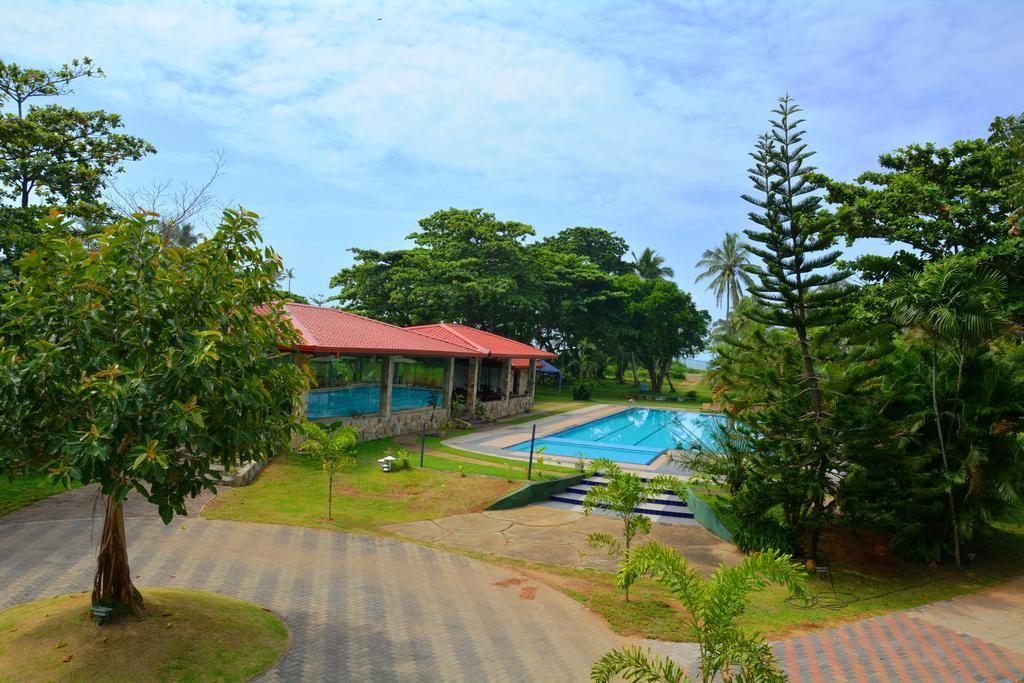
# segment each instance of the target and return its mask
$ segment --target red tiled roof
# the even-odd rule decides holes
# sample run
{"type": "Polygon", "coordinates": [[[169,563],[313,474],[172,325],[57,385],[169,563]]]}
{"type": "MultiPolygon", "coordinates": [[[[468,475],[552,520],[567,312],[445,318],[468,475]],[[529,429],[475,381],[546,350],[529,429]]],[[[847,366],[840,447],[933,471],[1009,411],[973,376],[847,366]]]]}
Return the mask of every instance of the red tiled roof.
{"type": "Polygon", "coordinates": [[[556,354],[538,349],[530,345],[491,333],[462,325],[447,323],[418,326],[404,328],[445,342],[462,346],[468,350],[474,350],[494,358],[531,359],[555,359],[556,354]]]}
{"type": "Polygon", "coordinates": [[[483,357],[486,353],[412,330],[392,325],[340,310],[295,303],[284,303],[283,307],[303,341],[297,350],[309,352],[327,352],[377,354],[398,354],[418,356],[466,357],[483,357]]]}

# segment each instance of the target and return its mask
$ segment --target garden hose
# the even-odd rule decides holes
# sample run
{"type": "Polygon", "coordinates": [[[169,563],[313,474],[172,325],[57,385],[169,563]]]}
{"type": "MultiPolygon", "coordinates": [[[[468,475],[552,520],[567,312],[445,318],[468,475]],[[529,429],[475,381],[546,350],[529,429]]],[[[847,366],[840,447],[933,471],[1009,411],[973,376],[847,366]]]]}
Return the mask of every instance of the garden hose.
{"type": "Polygon", "coordinates": [[[828,567],[818,567],[817,572],[820,578],[828,577],[831,587],[831,593],[811,593],[803,597],[790,596],[785,599],[785,603],[797,610],[807,610],[817,608],[832,610],[840,610],[854,603],[868,601],[923,587],[941,581],[944,577],[939,577],[919,583],[864,597],[858,597],[854,594],[849,592],[836,590],[834,579],[828,567]]]}

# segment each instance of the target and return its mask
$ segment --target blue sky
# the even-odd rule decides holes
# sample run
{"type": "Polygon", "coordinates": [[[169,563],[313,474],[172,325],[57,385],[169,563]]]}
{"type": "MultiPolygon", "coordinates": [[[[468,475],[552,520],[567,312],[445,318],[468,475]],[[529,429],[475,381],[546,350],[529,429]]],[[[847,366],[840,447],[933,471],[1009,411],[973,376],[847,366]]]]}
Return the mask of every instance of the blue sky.
{"type": "Polygon", "coordinates": [[[107,79],[82,84],[72,103],[83,108],[105,108],[123,114],[127,130],[153,142],[160,153],[130,166],[117,183],[130,189],[160,178],[200,182],[209,172],[211,151],[225,150],[225,174],[212,189],[223,203],[240,203],[264,216],[263,235],[296,271],[295,292],[326,295],[331,275],[351,261],[348,247],[398,248],[419,219],[442,207],[485,208],[503,218],[531,223],[542,237],[572,225],[597,225],[620,233],[638,251],[647,245],[662,253],[700,305],[718,313],[713,298],[693,282],[695,261],[728,231],[746,228],[747,155],[780,94],[789,91],[806,110],[808,139],[822,171],[843,179],[873,167],[878,154],[908,143],[982,136],[993,116],[1023,112],[1024,2],[644,2],[479,3],[445,2],[265,3],[50,3],[39,0],[6,9],[0,28],[0,58],[27,66],[50,66],[87,54],[106,70],[107,79]]]}

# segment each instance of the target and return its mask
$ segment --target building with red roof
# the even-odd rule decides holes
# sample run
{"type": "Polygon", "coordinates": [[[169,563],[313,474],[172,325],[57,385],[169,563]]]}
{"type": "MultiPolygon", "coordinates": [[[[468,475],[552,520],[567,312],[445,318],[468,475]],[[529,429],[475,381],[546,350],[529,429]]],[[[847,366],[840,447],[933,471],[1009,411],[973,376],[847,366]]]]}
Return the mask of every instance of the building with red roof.
{"type": "Polygon", "coordinates": [[[435,428],[449,421],[456,411],[468,416],[498,418],[530,411],[533,407],[537,360],[555,358],[553,354],[524,343],[462,325],[442,324],[403,328],[344,311],[298,303],[284,303],[284,312],[300,337],[302,343],[282,350],[293,352],[297,361],[310,369],[316,382],[303,401],[307,419],[321,421],[344,421],[358,428],[362,440],[418,431],[423,424],[435,428]]]}

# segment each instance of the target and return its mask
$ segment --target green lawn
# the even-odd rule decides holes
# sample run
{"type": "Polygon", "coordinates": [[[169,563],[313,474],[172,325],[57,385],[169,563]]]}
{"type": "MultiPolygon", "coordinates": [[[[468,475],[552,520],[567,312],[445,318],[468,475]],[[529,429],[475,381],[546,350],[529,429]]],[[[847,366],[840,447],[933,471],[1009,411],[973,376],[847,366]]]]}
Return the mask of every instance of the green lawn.
{"type": "MultiPolygon", "coordinates": [[[[442,440],[464,433],[469,433],[470,429],[456,433],[450,433],[443,437],[427,437],[425,446],[429,449],[465,458],[469,458],[482,463],[495,463],[498,467],[485,468],[492,471],[481,471],[480,474],[491,474],[495,476],[504,476],[515,479],[526,479],[527,466],[525,462],[496,456],[471,452],[444,445],[442,440]]],[[[547,465],[543,469],[544,473],[576,474],[576,470],[568,467],[547,465]]],[[[456,461],[446,460],[441,468],[449,470],[448,464],[456,461]]],[[[537,474],[537,466],[535,458],[534,471],[534,479],[537,474]]],[[[418,452],[414,455],[418,460],[418,452]]]]}
{"type": "MultiPolygon", "coordinates": [[[[656,407],[672,407],[694,409],[700,409],[703,403],[711,402],[710,388],[703,374],[696,383],[684,383],[673,380],[677,388],[677,393],[670,393],[666,384],[658,395],[668,398],[679,398],[692,389],[697,392],[697,399],[693,401],[677,401],[635,400],[636,405],[656,407]]],[[[592,385],[591,403],[624,403],[629,400],[627,395],[638,391],[631,383],[618,384],[608,378],[592,385]]],[[[571,387],[565,384],[560,391],[557,387],[546,385],[537,385],[535,394],[538,410],[558,410],[559,404],[578,403],[585,406],[587,403],[574,401],[571,387]]]]}
{"type": "Polygon", "coordinates": [[[17,477],[13,481],[4,476],[0,476],[0,517],[31,503],[66,490],[63,486],[51,482],[48,476],[42,474],[35,473],[17,477]]]}
{"type": "MultiPolygon", "coordinates": [[[[482,510],[496,500],[522,485],[506,481],[504,469],[484,464],[464,463],[428,456],[427,469],[414,468],[388,473],[382,472],[376,461],[395,445],[389,438],[360,444],[357,464],[335,476],[333,520],[326,520],[327,506],[326,476],[318,464],[302,455],[288,455],[276,457],[255,482],[249,486],[224,490],[208,506],[203,515],[210,518],[342,529],[371,531],[387,524],[433,518],[482,510]],[[467,476],[457,473],[461,465],[467,476]],[[428,469],[432,466],[448,470],[428,469]]],[[[414,465],[418,463],[418,451],[409,457],[414,465]]]]}

